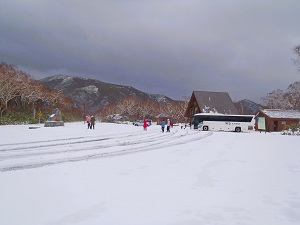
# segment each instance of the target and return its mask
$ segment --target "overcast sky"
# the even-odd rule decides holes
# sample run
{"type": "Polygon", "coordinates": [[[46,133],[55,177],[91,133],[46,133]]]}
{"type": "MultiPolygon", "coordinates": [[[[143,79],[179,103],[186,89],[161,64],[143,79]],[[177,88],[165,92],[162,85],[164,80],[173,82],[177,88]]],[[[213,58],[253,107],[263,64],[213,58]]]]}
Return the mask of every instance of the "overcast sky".
{"type": "Polygon", "coordinates": [[[193,91],[224,91],[229,93],[233,100],[249,99],[257,102],[269,92],[276,89],[286,89],[288,85],[300,80],[300,75],[292,61],[295,56],[291,48],[300,43],[300,0],[83,0],[0,0],[0,61],[14,65],[38,79],[59,74],[91,78],[111,83],[132,86],[142,91],[166,95],[174,99],[180,99],[184,96],[190,96],[193,91]]]}

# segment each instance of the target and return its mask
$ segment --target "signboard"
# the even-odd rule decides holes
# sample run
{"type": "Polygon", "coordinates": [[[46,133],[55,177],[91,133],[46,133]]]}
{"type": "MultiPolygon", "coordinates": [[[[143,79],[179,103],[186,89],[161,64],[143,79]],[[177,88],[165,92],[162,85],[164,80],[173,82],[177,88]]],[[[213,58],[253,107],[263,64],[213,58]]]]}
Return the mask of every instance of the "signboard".
{"type": "Polygon", "coordinates": [[[265,119],[265,117],[257,117],[258,130],[266,130],[265,119]]]}

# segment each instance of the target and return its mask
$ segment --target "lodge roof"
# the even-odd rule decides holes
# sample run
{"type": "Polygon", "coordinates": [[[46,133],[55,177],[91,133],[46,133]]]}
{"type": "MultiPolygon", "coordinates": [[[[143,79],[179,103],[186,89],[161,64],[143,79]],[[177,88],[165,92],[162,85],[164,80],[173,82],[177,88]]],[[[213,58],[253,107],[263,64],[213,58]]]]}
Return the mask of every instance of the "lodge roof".
{"type": "Polygon", "coordinates": [[[218,92],[198,91],[194,91],[193,93],[199,105],[201,112],[206,113],[212,112],[216,113],[229,114],[239,114],[238,111],[235,106],[228,93],[226,92],[218,92]]]}
{"type": "Polygon", "coordinates": [[[273,109],[263,109],[265,110],[260,110],[261,112],[270,118],[278,118],[295,119],[300,119],[300,111],[298,110],[291,110],[273,109]]]}

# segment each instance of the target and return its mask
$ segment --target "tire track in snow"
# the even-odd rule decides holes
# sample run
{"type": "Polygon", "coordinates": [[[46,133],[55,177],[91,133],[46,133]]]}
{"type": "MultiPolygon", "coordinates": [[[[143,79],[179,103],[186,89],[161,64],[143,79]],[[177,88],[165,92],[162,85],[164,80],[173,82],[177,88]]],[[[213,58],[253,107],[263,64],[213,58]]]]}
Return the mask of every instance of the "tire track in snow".
{"type": "MultiPolygon", "coordinates": [[[[38,152],[36,154],[43,154],[48,153],[50,154],[62,152],[66,152],[66,150],[61,151],[59,150],[49,152],[49,148],[58,147],[62,147],[66,146],[73,149],[69,151],[75,151],[73,147],[80,146],[79,144],[94,143],[98,142],[113,141],[118,142],[118,140],[122,140],[126,138],[127,142],[130,142],[131,138],[135,141],[131,143],[136,143],[136,136],[139,135],[139,142],[149,142],[153,140],[157,135],[157,131],[150,131],[152,132],[134,133],[127,133],[119,135],[102,135],[101,138],[93,136],[85,137],[74,138],[64,139],[56,139],[47,141],[35,142],[26,142],[21,146],[16,147],[15,148],[13,144],[9,144],[10,148],[0,148],[0,160],[4,158],[7,151],[7,156],[19,156],[23,154],[27,156],[34,155],[32,152],[38,152]],[[45,144],[39,144],[41,143],[47,143],[45,144]],[[83,140],[78,140],[79,139],[85,139],[83,140]]],[[[21,143],[17,143],[18,146],[21,143]]],[[[6,147],[7,145],[1,145],[6,147]]],[[[81,150],[85,150],[82,147],[81,150]]],[[[117,145],[113,145],[112,147],[117,145]]]]}
{"type": "Polygon", "coordinates": [[[63,142],[57,143],[52,144],[53,140],[48,141],[46,144],[39,145],[39,142],[32,142],[24,143],[25,146],[21,147],[19,146],[15,148],[8,148],[0,149],[0,161],[9,158],[17,158],[34,156],[43,155],[49,154],[50,155],[69,152],[84,151],[94,150],[95,149],[94,145],[92,150],[90,147],[84,147],[87,143],[91,143],[95,144],[99,142],[104,142],[101,146],[102,148],[106,148],[127,145],[131,144],[132,145],[141,142],[147,143],[152,141],[155,136],[156,138],[157,132],[151,132],[147,133],[144,132],[139,135],[139,142],[136,141],[136,133],[126,133],[126,135],[123,134],[119,136],[114,136],[109,138],[107,137],[102,138],[92,139],[87,138],[84,140],[77,141],[77,138],[68,139],[57,139],[54,141],[58,142],[62,140],[67,140],[67,142],[63,142]],[[122,141],[117,141],[125,139],[126,137],[126,142],[122,141]],[[112,140],[116,144],[111,144],[112,140]],[[64,147],[62,148],[53,148],[55,147],[64,147]],[[105,143],[107,140],[110,144],[105,143]],[[132,142],[131,139],[135,139],[132,142]],[[35,144],[33,145],[29,143],[35,144]]]}
{"type": "MultiPolygon", "coordinates": [[[[8,144],[0,144],[0,152],[3,151],[20,150],[25,149],[25,146],[28,145],[32,148],[41,147],[45,147],[58,145],[60,144],[48,144],[51,143],[57,143],[55,142],[68,144],[75,143],[85,143],[91,141],[97,141],[100,139],[106,139],[123,138],[133,136],[135,136],[135,133],[129,133],[131,134],[125,133],[121,133],[119,134],[111,134],[101,135],[101,138],[98,137],[98,135],[88,136],[80,137],[82,136],[77,137],[67,138],[55,139],[40,141],[31,142],[27,142],[8,144]],[[21,147],[17,147],[15,146],[20,146],[21,144],[21,147]],[[9,145],[10,146],[12,147],[10,149],[9,145]],[[5,147],[6,148],[1,148],[1,147],[5,147]],[[47,144],[42,144],[45,143],[47,144]]],[[[147,133],[143,134],[146,135],[146,134],[147,133]]]]}
{"type": "Polygon", "coordinates": [[[2,155],[1,161],[6,163],[0,167],[0,171],[4,172],[6,171],[26,169],[69,162],[75,162],[85,160],[118,156],[154,150],[156,150],[160,148],[169,147],[201,139],[212,135],[212,132],[202,132],[186,130],[179,132],[178,129],[173,129],[172,133],[162,133],[155,130],[151,132],[133,133],[117,135],[115,137],[90,140],[88,141],[94,143],[104,142],[100,145],[93,145],[91,150],[91,146],[84,146],[88,140],[78,141],[78,138],[70,139],[74,142],[64,143],[57,143],[54,145],[45,144],[41,148],[45,148],[42,152],[38,147],[32,151],[28,151],[27,147],[22,152],[21,148],[12,155],[7,148],[5,151],[10,153],[6,155],[2,155]],[[63,147],[60,151],[59,147],[63,147]],[[70,145],[67,148],[66,145],[70,145]]]}

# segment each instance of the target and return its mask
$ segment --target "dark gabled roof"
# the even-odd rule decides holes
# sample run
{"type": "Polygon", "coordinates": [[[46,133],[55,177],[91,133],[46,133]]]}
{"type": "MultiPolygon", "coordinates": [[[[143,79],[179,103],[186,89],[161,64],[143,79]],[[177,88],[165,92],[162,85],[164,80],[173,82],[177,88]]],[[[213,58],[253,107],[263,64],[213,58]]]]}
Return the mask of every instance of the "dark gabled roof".
{"type": "Polygon", "coordinates": [[[226,114],[239,114],[238,111],[235,106],[228,93],[226,92],[218,92],[198,91],[194,91],[193,94],[194,94],[200,108],[201,112],[206,113],[210,112],[226,114]]]}
{"type": "Polygon", "coordinates": [[[263,109],[265,110],[260,110],[261,112],[270,118],[274,118],[281,119],[279,118],[286,119],[300,119],[300,111],[298,110],[291,110],[273,109],[263,109]]]}

